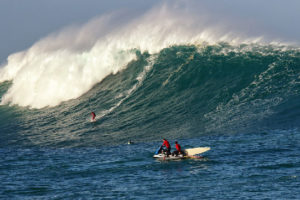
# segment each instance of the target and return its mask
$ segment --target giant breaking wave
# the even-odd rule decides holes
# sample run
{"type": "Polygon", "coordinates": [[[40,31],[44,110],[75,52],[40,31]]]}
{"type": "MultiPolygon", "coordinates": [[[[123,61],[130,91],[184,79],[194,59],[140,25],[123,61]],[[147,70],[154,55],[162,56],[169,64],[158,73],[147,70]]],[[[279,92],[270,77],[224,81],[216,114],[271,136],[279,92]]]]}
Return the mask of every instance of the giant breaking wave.
{"type": "Polygon", "coordinates": [[[136,60],[136,50],[153,54],[157,53],[164,48],[174,45],[188,44],[197,45],[215,44],[221,42],[228,42],[235,45],[243,43],[251,43],[259,41],[261,38],[252,39],[239,37],[214,25],[207,25],[204,16],[193,16],[168,5],[165,5],[159,8],[155,8],[143,16],[141,16],[137,19],[130,19],[116,23],[124,14],[112,14],[99,17],[80,27],[70,27],[63,30],[61,32],[52,34],[36,43],[29,49],[9,56],[5,65],[1,67],[0,76],[0,82],[7,81],[12,81],[12,85],[4,96],[2,97],[1,104],[16,104],[20,106],[28,106],[32,108],[41,108],[49,106],[57,106],[62,102],[72,99],[76,99],[91,89],[95,84],[100,82],[110,74],[115,74],[125,68],[130,61],[136,60]]]}
{"type": "Polygon", "coordinates": [[[157,140],[163,136],[172,139],[187,138],[212,133],[245,133],[284,130],[295,132],[300,128],[300,48],[266,42],[263,38],[240,37],[222,27],[209,25],[201,18],[164,6],[155,9],[137,19],[119,21],[117,27],[116,22],[122,14],[113,14],[100,17],[80,27],[71,27],[42,39],[27,50],[9,56],[7,63],[0,70],[0,86],[1,104],[0,109],[1,145],[76,146],[94,146],[123,143],[131,139],[142,142],[157,140]],[[91,111],[97,114],[97,123],[90,124],[88,118],[91,111]]]}

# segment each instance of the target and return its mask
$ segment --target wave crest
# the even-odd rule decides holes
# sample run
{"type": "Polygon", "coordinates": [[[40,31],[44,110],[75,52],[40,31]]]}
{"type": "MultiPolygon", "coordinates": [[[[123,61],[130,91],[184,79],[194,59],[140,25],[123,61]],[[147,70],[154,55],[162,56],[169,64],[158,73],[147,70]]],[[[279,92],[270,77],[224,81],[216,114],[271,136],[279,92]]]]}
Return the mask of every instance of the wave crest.
{"type": "Polygon", "coordinates": [[[0,70],[0,82],[8,80],[12,80],[13,84],[2,98],[1,104],[16,104],[20,106],[28,106],[32,108],[42,108],[48,106],[54,106],[58,105],[62,102],[79,97],[88,91],[96,84],[100,82],[107,76],[118,72],[126,67],[128,63],[136,58],[135,52],[136,48],[142,52],[157,53],[162,49],[173,45],[190,44],[216,43],[224,41],[232,44],[236,44],[261,41],[262,38],[243,38],[214,25],[207,25],[206,20],[204,16],[195,16],[184,11],[179,11],[176,7],[165,4],[150,11],[146,14],[136,19],[131,19],[117,23],[118,19],[122,18],[123,14],[117,13],[103,16],[93,20],[80,27],[69,27],[58,33],[49,36],[39,41],[26,51],[20,52],[9,56],[7,64],[0,70]]]}

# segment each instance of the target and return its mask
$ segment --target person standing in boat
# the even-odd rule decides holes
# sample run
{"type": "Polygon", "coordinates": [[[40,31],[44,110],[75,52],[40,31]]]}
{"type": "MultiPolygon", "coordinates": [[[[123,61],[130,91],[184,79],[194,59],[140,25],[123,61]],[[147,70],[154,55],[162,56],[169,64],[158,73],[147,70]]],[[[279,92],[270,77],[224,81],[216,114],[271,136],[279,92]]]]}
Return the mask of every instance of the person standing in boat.
{"type": "Polygon", "coordinates": [[[168,141],[164,138],[163,139],[163,143],[161,147],[165,146],[167,149],[167,155],[170,155],[171,153],[171,146],[168,141]]]}

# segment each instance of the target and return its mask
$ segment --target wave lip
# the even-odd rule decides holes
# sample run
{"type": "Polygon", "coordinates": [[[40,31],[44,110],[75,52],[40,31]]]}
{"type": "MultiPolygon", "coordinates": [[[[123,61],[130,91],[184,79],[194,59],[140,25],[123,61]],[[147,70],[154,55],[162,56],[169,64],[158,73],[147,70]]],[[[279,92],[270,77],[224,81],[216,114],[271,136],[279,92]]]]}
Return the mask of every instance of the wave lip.
{"type": "Polygon", "coordinates": [[[117,18],[123,16],[117,15],[103,16],[90,22],[79,28],[73,28],[66,29],[59,33],[51,35],[39,41],[26,51],[20,52],[9,56],[7,65],[2,68],[0,72],[0,81],[12,80],[13,84],[2,98],[1,104],[16,104],[20,106],[28,106],[32,108],[40,108],[59,105],[61,102],[77,98],[84,94],[110,74],[114,74],[124,69],[130,61],[136,59],[135,51],[138,50],[155,54],[164,48],[174,45],[205,44],[216,44],[223,41],[235,44],[258,42],[263,39],[260,37],[251,39],[247,38],[239,37],[231,32],[224,32],[220,27],[206,24],[204,18],[201,22],[201,16],[194,16],[186,13],[175,8],[170,8],[169,5],[164,5],[150,11],[137,19],[128,20],[122,24],[118,24],[118,28],[111,26],[117,18]]]}

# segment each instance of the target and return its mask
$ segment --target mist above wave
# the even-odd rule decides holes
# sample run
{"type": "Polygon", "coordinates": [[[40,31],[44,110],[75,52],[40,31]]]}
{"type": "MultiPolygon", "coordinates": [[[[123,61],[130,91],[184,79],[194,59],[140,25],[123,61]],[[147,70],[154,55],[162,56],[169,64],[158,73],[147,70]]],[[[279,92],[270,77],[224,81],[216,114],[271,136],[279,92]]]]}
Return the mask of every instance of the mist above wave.
{"type": "Polygon", "coordinates": [[[136,59],[136,50],[143,52],[147,51],[151,54],[157,53],[162,49],[173,45],[190,44],[200,45],[207,44],[215,44],[219,42],[227,42],[231,44],[252,43],[262,41],[262,37],[254,38],[240,37],[236,34],[228,31],[223,26],[207,23],[208,21],[204,15],[194,15],[188,12],[188,9],[178,9],[176,5],[164,4],[153,9],[144,15],[137,18],[129,18],[125,20],[121,20],[127,13],[115,13],[98,17],[83,25],[78,27],[69,27],[57,33],[51,34],[37,42],[27,50],[10,55],[7,60],[7,64],[0,69],[0,82],[12,80],[12,85],[6,93],[2,97],[1,104],[15,104],[21,106],[28,106],[32,108],[40,108],[59,105],[62,102],[72,99],[76,99],[88,91],[96,84],[102,81],[107,75],[117,73],[125,68],[130,61],[136,59]]]}

